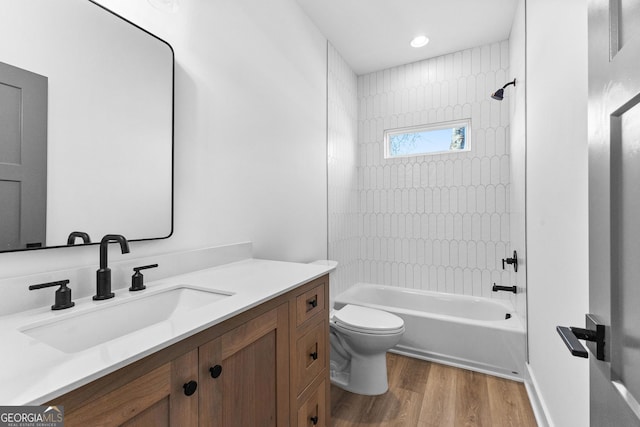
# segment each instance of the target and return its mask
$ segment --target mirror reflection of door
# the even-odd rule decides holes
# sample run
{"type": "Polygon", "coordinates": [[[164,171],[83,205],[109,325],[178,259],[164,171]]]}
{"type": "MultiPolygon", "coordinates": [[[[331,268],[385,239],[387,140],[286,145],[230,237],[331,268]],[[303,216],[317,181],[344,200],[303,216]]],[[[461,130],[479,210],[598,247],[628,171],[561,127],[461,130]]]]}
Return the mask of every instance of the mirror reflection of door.
{"type": "Polygon", "coordinates": [[[595,0],[589,2],[589,143],[590,299],[590,311],[605,324],[605,360],[597,360],[594,354],[590,357],[591,426],[640,426],[640,262],[640,195],[639,191],[640,173],[640,48],[640,1],[614,0],[595,0]]]}
{"type": "Polygon", "coordinates": [[[0,62],[0,140],[0,226],[0,250],[14,250],[45,245],[46,233],[47,125],[47,101],[48,81],[46,77],[0,62]]]}

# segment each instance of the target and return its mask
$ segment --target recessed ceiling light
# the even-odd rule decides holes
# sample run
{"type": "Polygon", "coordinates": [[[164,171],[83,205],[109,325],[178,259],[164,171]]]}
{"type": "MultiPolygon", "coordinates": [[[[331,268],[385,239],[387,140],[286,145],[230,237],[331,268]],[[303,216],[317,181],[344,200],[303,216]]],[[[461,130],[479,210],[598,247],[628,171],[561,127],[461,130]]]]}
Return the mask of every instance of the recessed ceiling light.
{"type": "Polygon", "coordinates": [[[419,35],[421,36],[416,36],[410,43],[412,47],[417,48],[422,47],[428,44],[429,42],[429,38],[423,35],[419,35]]]}

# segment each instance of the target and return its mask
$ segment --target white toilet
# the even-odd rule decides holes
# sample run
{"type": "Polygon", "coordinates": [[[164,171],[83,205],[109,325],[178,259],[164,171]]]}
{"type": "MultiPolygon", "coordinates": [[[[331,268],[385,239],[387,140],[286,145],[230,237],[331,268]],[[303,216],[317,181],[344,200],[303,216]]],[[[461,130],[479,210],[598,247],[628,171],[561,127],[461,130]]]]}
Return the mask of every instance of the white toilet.
{"type": "Polygon", "coordinates": [[[388,389],[386,362],[386,352],[398,343],[405,330],[403,319],[393,314],[383,311],[355,305],[348,304],[338,310],[332,310],[330,317],[330,344],[331,348],[330,363],[330,373],[332,383],[346,390],[357,394],[370,395],[377,395],[385,393],[388,389]]]}

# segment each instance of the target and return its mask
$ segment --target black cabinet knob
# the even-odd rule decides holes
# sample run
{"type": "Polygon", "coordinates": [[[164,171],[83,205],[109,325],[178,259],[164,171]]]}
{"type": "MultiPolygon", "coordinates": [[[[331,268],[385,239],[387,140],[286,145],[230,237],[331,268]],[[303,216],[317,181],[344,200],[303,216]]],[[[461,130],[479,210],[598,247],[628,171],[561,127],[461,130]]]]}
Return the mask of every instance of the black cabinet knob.
{"type": "Polygon", "coordinates": [[[217,378],[221,375],[222,371],[222,366],[220,365],[216,365],[212,367],[209,370],[212,378],[217,378]]]}
{"type": "Polygon", "coordinates": [[[311,307],[312,308],[318,307],[317,306],[318,302],[317,301],[317,296],[316,298],[312,298],[314,299],[308,301],[308,303],[311,307]]]}
{"type": "Polygon", "coordinates": [[[314,417],[310,417],[310,421],[311,421],[313,425],[317,425],[317,424],[319,420],[318,416],[312,416],[314,417]]]}
{"type": "Polygon", "coordinates": [[[318,354],[316,350],[315,352],[311,353],[310,352],[310,356],[313,360],[317,360],[318,358],[318,354]]]}
{"type": "Polygon", "coordinates": [[[192,395],[196,392],[197,388],[197,382],[192,380],[183,385],[185,395],[187,396],[191,396],[192,395]]]}

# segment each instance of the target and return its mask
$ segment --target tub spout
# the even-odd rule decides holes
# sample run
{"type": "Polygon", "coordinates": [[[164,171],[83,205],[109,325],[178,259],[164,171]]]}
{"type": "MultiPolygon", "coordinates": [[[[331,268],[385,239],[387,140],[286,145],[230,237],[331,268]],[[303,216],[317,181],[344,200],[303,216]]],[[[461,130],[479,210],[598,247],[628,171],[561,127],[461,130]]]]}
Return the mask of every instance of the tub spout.
{"type": "Polygon", "coordinates": [[[504,291],[512,292],[512,293],[516,294],[517,292],[517,287],[515,286],[504,286],[496,285],[494,282],[492,289],[493,292],[504,291]]]}

